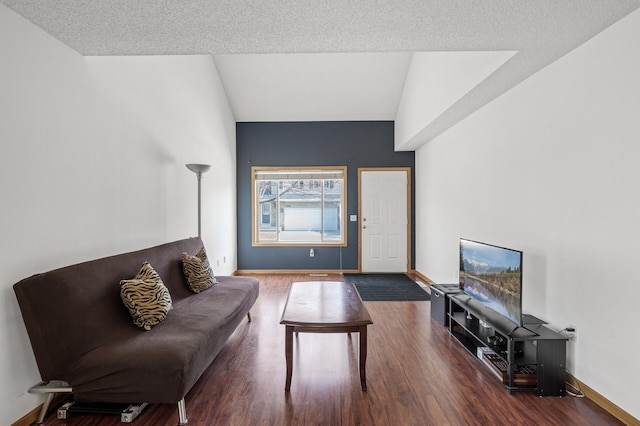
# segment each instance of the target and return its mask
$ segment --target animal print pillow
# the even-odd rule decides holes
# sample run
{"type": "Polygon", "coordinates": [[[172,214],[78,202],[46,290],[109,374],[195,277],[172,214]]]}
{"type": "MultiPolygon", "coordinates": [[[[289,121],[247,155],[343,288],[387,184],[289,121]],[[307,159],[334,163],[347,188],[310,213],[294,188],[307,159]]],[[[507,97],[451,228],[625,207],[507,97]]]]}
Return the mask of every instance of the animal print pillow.
{"type": "Polygon", "coordinates": [[[184,252],[182,253],[183,267],[184,274],[190,289],[193,293],[198,293],[211,287],[217,283],[216,279],[207,257],[204,247],[194,256],[190,255],[184,252]]]}
{"type": "Polygon", "coordinates": [[[150,329],[164,320],[168,312],[172,306],[172,300],[169,292],[156,271],[149,263],[145,261],[137,275],[134,278],[120,281],[121,289],[120,293],[122,301],[128,309],[133,319],[134,324],[146,330],[150,329]]]}

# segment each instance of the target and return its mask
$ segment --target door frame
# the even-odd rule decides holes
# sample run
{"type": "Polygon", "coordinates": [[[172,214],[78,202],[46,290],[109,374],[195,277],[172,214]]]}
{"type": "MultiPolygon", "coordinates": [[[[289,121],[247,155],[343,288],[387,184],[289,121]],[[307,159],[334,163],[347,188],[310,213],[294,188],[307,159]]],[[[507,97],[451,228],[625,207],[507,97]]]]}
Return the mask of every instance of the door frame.
{"type": "Polygon", "coordinates": [[[411,193],[412,187],[411,175],[412,167],[363,167],[358,169],[358,252],[358,272],[362,274],[362,234],[361,230],[363,225],[362,220],[362,172],[377,171],[405,171],[407,178],[407,211],[407,226],[406,230],[407,236],[407,254],[406,273],[411,273],[411,264],[412,254],[411,250],[412,242],[412,237],[411,233],[412,225],[412,211],[411,207],[412,203],[411,193]]]}

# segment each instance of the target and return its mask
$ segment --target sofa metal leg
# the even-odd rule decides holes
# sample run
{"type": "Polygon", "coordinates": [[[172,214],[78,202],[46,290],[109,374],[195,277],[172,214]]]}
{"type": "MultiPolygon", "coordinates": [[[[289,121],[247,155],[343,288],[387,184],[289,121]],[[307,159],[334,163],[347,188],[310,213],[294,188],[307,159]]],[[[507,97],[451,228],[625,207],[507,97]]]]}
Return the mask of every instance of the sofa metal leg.
{"type": "Polygon", "coordinates": [[[247,313],[248,322],[251,322],[252,320],[250,312],[247,313]]]}
{"type": "Polygon", "coordinates": [[[184,425],[188,423],[188,419],[187,419],[185,402],[184,398],[177,402],[179,403],[178,404],[179,422],[180,425],[184,425]]]}
{"type": "Polygon", "coordinates": [[[38,417],[36,421],[37,424],[42,424],[49,409],[50,405],[56,394],[54,393],[48,393],[43,404],[38,417]]]}
{"type": "Polygon", "coordinates": [[[53,380],[49,381],[43,381],[29,388],[28,392],[38,394],[46,394],[45,400],[43,404],[36,422],[38,424],[42,424],[46,415],[55,396],[59,393],[72,393],[72,388],[68,383],[58,380],[53,380]]]}

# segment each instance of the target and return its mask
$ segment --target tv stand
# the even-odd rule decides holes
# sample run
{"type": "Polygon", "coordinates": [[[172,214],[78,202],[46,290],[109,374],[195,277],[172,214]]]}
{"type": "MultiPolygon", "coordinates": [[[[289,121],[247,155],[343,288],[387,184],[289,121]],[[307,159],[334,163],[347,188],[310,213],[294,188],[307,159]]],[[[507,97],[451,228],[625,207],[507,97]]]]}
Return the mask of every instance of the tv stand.
{"type": "Polygon", "coordinates": [[[521,327],[517,327],[514,330],[518,329],[523,335],[529,333],[531,337],[535,336],[538,336],[538,333],[537,333],[533,330],[529,328],[525,327],[528,324],[523,324],[525,325],[521,327]]]}
{"type": "Polygon", "coordinates": [[[526,316],[525,327],[514,327],[513,323],[466,294],[461,293],[449,295],[449,334],[460,343],[501,380],[510,394],[519,391],[535,391],[538,396],[564,396],[566,379],[566,342],[568,338],[544,326],[544,322],[532,316],[526,316]]]}

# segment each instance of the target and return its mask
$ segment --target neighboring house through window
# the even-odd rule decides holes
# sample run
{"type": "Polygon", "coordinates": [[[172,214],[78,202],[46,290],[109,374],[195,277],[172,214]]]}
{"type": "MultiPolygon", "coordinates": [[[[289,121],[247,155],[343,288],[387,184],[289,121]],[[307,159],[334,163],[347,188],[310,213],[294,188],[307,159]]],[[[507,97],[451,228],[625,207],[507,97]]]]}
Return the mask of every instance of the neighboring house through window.
{"type": "Polygon", "coordinates": [[[346,191],[346,166],[335,166],[332,167],[252,167],[253,190],[253,245],[346,245],[345,209],[346,191]]]}

